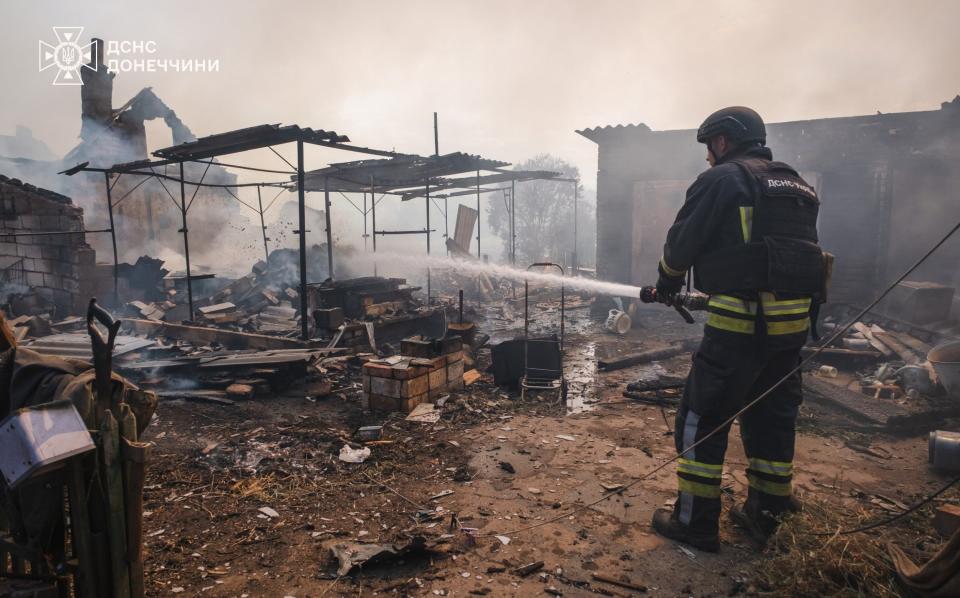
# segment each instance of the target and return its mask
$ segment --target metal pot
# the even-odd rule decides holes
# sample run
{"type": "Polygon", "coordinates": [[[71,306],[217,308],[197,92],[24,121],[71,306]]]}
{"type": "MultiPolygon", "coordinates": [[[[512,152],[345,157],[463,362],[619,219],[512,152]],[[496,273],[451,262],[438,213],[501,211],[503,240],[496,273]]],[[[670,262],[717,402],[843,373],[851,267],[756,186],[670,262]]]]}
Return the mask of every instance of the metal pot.
{"type": "Polygon", "coordinates": [[[932,349],[928,354],[927,358],[934,368],[941,384],[951,396],[960,397],[960,341],[952,341],[940,345],[932,349]]]}

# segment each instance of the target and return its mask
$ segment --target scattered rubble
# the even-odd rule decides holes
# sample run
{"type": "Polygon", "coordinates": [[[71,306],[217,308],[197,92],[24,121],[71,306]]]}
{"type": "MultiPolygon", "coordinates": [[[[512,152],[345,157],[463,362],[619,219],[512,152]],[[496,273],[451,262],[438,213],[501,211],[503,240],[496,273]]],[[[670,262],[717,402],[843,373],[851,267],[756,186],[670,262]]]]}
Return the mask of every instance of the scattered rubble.
{"type": "MultiPolygon", "coordinates": [[[[223,285],[198,301],[193,321],[171,322],[169,304],[179,307],[179,291],[130,301],[114,357],[114,369],[140,387],[155,391],[161,404],[153,439],[170,459],[151,474],[146,494],[148,556],[153,578],[165,580],[164,590],[199,591],[209,579],[228,580],[241,565],[247,580],[259,565],[250,555],[264,553],[264,563],[276,562],[283,542],[330,556],[317,578],[327,583],[353,584],[381,592],[450,587],[448,570],[469,561],[476,548],[511,554],[501,565],[457,573],[467,593],[494,595],[515,587],[561,596],[583,588],[606,594],[648,591],[645,569],[619,571],[616,558],[596,570],[559,567],[514,529],[590,497],[611,494],[611,513],[633,513],[618,458],[626,449],[633,463],[670,454],[671,412],[677,406],[696,341],[688,328],[647,340],[650,314],[634,313],[633,329],[624,335],[603,335],[604,322],[586,309],[573,311],[573,344],[555,358],[576,382],[576,394],[596,393],[596,403],[581,402],[579,409],[542,397],[521,399],[514,383],[524,321],[505,284],[501,300],[481,305],[441,291],[427,307],[404,280],[371,277],[310,285],[309,341],[299,339],[299,298],[277,284],[265,262],[255,266],[248,277],[223,285]],[[615,408],[646,410],[650,438],[640,442],[637,428],[603,429],[612,441],[593,455],[596,429],[584,423],[615,408]],[[215,533],[203,525],[207,515],[228,518],[229,526],[215,533]],[[198,579],[188,572],[194,551],[207,561],[198,579]],[[550,464],[551,455],[571,455],[560,470],[550,464]],[[498,499],[487,504],[478,495],[478,487],[498,499]],[[590,481],[564,488],[566,478],[590,481]],[[478,459],[491,455],[489,469],[478,459]]],[[[804,382],[810,404],[841,415],[847,435],[869,430],[929,430],[931,420],[956,412],[939,372],[928,352],[952,339],[949,334],[900,325],[885,317],[858,324],[810,367],[804,382]]],[[[24,313],[11,317],[12,334],[37,352],[79,359],[91,358],[83,319],[24,313]]],[[[839,444],[852,455],[891,465],[898,455],[882,443],[846,438],[839,444]]],[[[901,495],[876,489],[848,496],[883,513],[897,513],[909,502],[901,495]]],[[[577,528],[568,539],[601,554],[601,532],[577,528]]],[[[556,314],[558,300],[544,290],[532,307],[540,315],[556,314]]],[[[144,260],[141,278],[156,281],[158,272],[144,260]]],[[[948,531],[949,509],[943,509],[938,526],[948,531]]],[[[276,588],[248,580],[235,587],[276,588]]]]}

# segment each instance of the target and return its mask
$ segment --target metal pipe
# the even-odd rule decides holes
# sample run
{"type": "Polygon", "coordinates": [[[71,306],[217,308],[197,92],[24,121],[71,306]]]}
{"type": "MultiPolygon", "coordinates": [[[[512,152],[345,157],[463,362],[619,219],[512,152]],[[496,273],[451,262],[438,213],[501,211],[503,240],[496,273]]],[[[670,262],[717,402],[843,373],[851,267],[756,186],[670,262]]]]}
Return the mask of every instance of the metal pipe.
{"type": "MultiPolygon", "coordinates": [[[[371,208],[372,218],[372,227],[373,237],[372,241],[373,253],[376,254],[377,248],[376,231],[377,233],[376,216],[376,207],[377,201],[375,193],[374,179],[372,174],[370,177],[371,208]]],[[[377,276],[378,272],[376,260],[374,258],[374,276],[377,276]]]]}
{"type": "Polygon", "coordinates": [[[459,324],[463,324],[463,319],[464,297],[464,293],[463,289],[460,289],[458,294],[459,296],[459,324]]]}
{"type": "MultiPolygon", "coordinates": [[[[380,235],[384,236],[389,235],[398,235],[421,234],[425,234],[429,232],[423,229],[419,230],[413,229],[415,230],[386,230],[374,231],[374,235],[380,235]]],[[[428,231],[431,232],[435,232],[435,229],[428,231]]]]}
{"type": "Polygon", "coordinates": [[[261,195],[261,188],[259,185],[257,188],[259,212],[263,242],[265,254],[265,262],[268,262],[269,255],[268,244],[268,240],[266,233],[267,228],[264,219],[264,212],[261,195]]]}
{"type": "Polygon", "coordinates": [[[481,251],[481,227],[482,215],[480,211],[480,171],[478,168],[476,176],[476,187],[477,219],[477,244],[478,242],[477,250],[478,260],[482,260],[481,251]]]}
{"type": "Polygon", "coordinates": [[[366,192],[363,192],[363,227],[364,251],[367,252],[368,250],[368,237],[367,218],[368,214],[367,201],[367,196],[366,192]]]}
{"type": "Polygon", "coordinates": [[[181,207],[182,223],[182,227],[181,231],[183,235],[184,249],[186,267],[189,316],[190,321],[194,318],[194,309],[192,287],[188,234],[187,219],[187,210],[185,196],[185,182],[184,184],[185,173],[183,163],[179,161],[180,173],[181,207]]]}
{"type": "Polygon", "coordinates": [[[425,192],[426,222],[426,239],[427,255],[430,255],[431,251],[430,221],[430,185],[427,183],[425,192]]]}
{"type": "MultiPolygon", "coordinates": [[[[444,234],[444,240],[449,239],[449,227],[448,204],[448,197],[444,197],[444,217],[445,221],[444,234]]],[[[434,115],[434,128],[435,156],[439,156],[438,118],[438,114],[435,110],[434,115]]],[[[427,227],[429,230],[429,221],[427,227]]]]}
{"type": "Polygon", "coordinates": [[[328,177],[324,177],[324,190],[325,212],[327,247],[328,259],[328,276],[332,281],[334,277],[333,248],[333,243],[331,219],[331,205],[329,193],[328,177]]]}
{"type": "Polygon", "coordinates": [[[306,341],[309,336],[307,306],[307,275],[306,252],[305,207],[304,172],[304,149],[302,140],[297,140],[297,176],[299,232],[299,261],[301,333],[301,338],[306,341]]]}
{"type": "MultiPolygon", "coordinates": [[[[430,186],[428,182],[425,187],[426,226],[426,243],[427,255],[429,256],[431,252],[430,216],[430,186]]],[[[427,270],[427,306],[431,305],[431,271],[428,265],[427,270]]]]}
{"type": "Polygon", "coordinates": [[[516,219],[515,211],[516,203],[515,199],[516,193],[516,181],[512,179],[511,184],[510,215],[510,231],[511,265],[516,266],[516,219]]]}
{"type": "Polygon", "coordinates": [[[115,227],[112,197],[112,189],[110,183],[110,173],[104,173],[107,198],[107,202],[109,217],[111,238],[113,253],[114,302],[113,300],[114,307],[119,307],[118,274],[119,270],[118,265],[118,254],[115,227]]]}
{"type": "Polygon", "coordinates": [[[575,277],[578,273],[578,219],[577,215],[579,179],[574,181],[574,208],[573,212],[574,220],[573,251],[573,260],[572,269],[575,277]]]}
{"type": "Polygon", "coordinates": [[[21,232],[12,233],[0,232],[0,238],[9,237],[45,236],[73,235],[74,234],[99,233],[111,232],[112,229],[99,229],[95,230],[63,231],[43,231],[21,232]]]}
{"type": "Polygon", "coordinates": [[[377,250],[376,241],[377,226],[376,223],[376,206],[377,202],[375,194],[374,180],[372,174],[370,177],[371,201],[372,229],[373,229],[373,251],[375,254],[377,250]]]}

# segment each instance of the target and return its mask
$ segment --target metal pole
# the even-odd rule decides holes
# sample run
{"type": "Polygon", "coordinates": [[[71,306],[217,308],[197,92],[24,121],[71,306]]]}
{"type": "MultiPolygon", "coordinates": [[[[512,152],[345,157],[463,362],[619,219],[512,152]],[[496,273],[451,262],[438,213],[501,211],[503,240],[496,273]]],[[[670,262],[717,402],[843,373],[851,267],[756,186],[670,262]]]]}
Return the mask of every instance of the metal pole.
{"type": "Polygon", "coordinates": [[[478,245],[477,249],[478,255],[478,260],[482,261],[481,250],[481,219],[482,221],[480,210],[480,171],[478,168],[476,176],[476,189],[477,195],[476,199],[477,207],[477,239],[478,245]]]}
{"type": "Polygon", "coordinates": [[[363,227],[364,251],[367,252],[368,250],[368,237],[367,218],[368,214],[367,201],[367,195],[365,191],[363,194],[363,220],[364,218],[363,227]]]}
{"type": "Polygon", "coordinates": [[[515,213],[516,203],[515,199],[516,193],[516,181],[512,179],[511,184],[510,216],[510,231],[511,261],[511,265],[516,266],[516,224],[515,213]]]}
{"type": "Polygon", "coordinates": [[[370,177],[371,199],[371,209],[372,231],[373,232],[372,241],[373,252],[376,253],[377,249],[377,239],[376,234],[377,230],[376,219],[376,198],[374,190],[373,177],[370,177]]]}
{"type": "Polygon", "coordinates": [[[334,278],[333,250],[333,244],[331,220],[331,205],[329,193],[328,177],[324,177],[324,189],[325,211],[327,247],[328,259],[328,275],[331,280],[334,278]]]}
{"type": "Polygon", "coordinates": [[[112,191],[110,183],[110,174],[106,172],[104,174],[105,178],[107,201],[108,208],[113,255],[114,301],[113,301],[115,309],[119,307],[118,274],[118,254],[114,218],[112,196],[112,191]]]}
{"type": "Polygon", "coordinates": [[[264,219],[264,212],[262,204],[261,191],[261,186],[257,185],[259,211],[265,255],[265,262],[267,262],[269,257],[268,240],[266,233],[267,228],[264,219]]]}
{"type": "Polygon", "coordinates": [[[183,235],[184,249],[186,267],[189,319],[192,320],[194,316],[192,285],[187,222],[187,210],[185,200],[185,185],[184,181],[185,177],[183,162],[179,162],[180,172],[181,207],[182,223],[182,227],[181,231],[183,235]]]}
{"type": "MultiPolygon", "coordinates": [[[[376,208],[377,200],[375,194],[375,189],[373,176],[371,174],[370,179],[371,199],[372,231],[373,235],[372,242],[373,253],[376,254],[377,250],[377,239],[376,235],[377,231],[376,218],[376,208]]],[[[377,267],[376,260],[374,260],[374,276],[377,276],[377,267]]]]}
{"type": "Polygon", "coordinates": [[[578,220],[577,213],[579,180],[575,178],[574,183],[574,209],[573,213],[574,217],[573,253],[573,260],[572,269],[575,276],[578,274],[578,220]]]}
{"type": "MultiPolygon", "coordinates": [[[[444,216],[445,220],[444,237],[445,240],[449,238],[449,227],[448,198],[444,196],[444,216]]],[[[435,110],[434,115],[434,128],[435,156],[439,156],[438,118],[438,114],[435,110]]]]}
{"type": "MultiPolygon", "coordinates": [[[[431,252],[430,214],[430,186],[427,182],[425,189],[426,224],[426,241],[427,255],[429,256],[431,252]]],[[[427,270],[427,306],[431,305],[431,271],[428,265],[427,270]]]]}
{"type": "Polygon", "coordinates": [[[426,223],[426,238],[427,254],[430,255],[431,251],[430,217],[430,186],[428,182],[425,189],[426,223]]]}
{"type": "Polygon", "coordinates": [[[307,279],[305,209],[304,168],[304,148],[302,140],[297,140],[297,181],[298,193],[299,243],[300,310],[301,320],[301,338],[306,341],[309,336],[307,306],[307,279]]]}

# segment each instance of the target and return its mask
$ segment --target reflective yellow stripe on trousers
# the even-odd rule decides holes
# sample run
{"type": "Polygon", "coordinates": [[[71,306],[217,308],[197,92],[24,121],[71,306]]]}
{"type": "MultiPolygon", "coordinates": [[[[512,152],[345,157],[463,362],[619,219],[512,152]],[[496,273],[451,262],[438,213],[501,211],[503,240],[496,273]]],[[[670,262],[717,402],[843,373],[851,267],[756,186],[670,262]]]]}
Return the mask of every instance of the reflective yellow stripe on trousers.
{"type": "Polygon", "coordinates": [[[793,475],[793,462],[773,461],[756,458],[749,458],[749,468],[759,472],[787,477],[793,475]]]}
{"type": "MultiPolygon", "coordinates": [[[[755,319],[758,309],[757,301],[749,301],[728,295],[713,295],[708,302],[709,313],[707,325],[721,330],[752,335],[755,331],[755,319]],[[717,313],[717,310],[751,317],[750,319],[740,318],[717,313]]],[[[779,317],[775,320],[766,322],[767,335],[784,335],[802,332],[808,329],[811,298],[777,300],[771,292],[761,292],[760,296],[763,315],[779,317]],[[795,318],[778,319],[782,316],[800,316],[795,318]]]]}
{"type": "Polygon", "coordinates": [[[705,463],[683,458],[679,458],[678,461],[677,471],[694,475],[706,478],[719,479],[722,477],[722,465],[705,463]]]}

